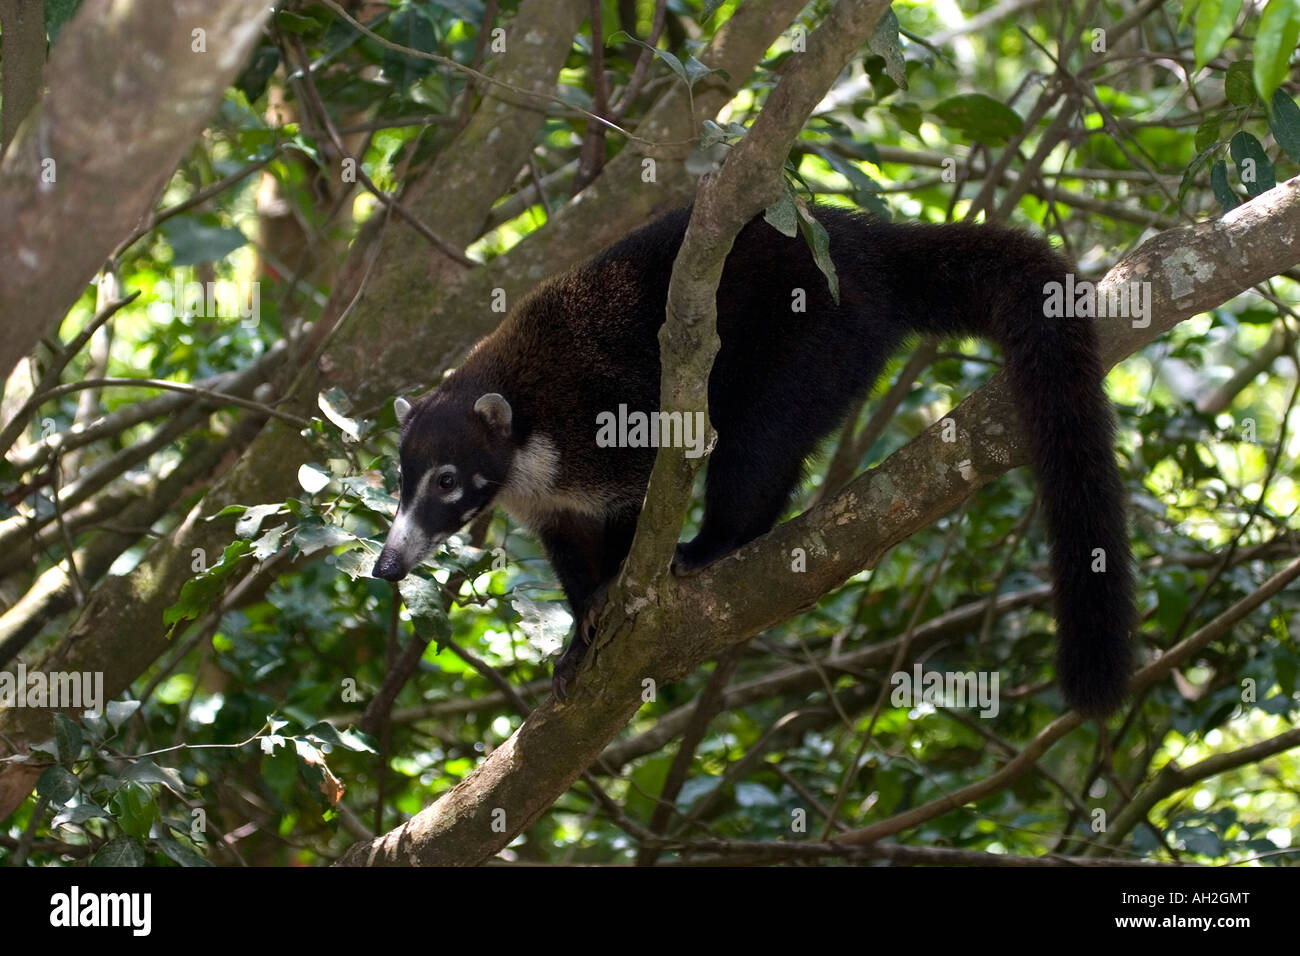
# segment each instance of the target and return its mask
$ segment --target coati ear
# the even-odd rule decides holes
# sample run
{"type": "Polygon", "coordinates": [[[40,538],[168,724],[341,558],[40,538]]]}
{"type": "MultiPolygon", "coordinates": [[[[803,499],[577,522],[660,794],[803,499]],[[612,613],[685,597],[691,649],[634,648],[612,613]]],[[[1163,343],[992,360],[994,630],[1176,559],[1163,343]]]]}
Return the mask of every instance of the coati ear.
{"type": "Polygon", "coordinates": [[[483,417],[491,429],[503,436],[509,434],[512,420],[512,409],[506,399],[498,393],[486,393],[477,400],[474,406],[474,411],[483,417]]]}
{"type": "Polygon", "coordinates": [[[411,404],[406,398],[398,396],[394,402],[394,409],[398,424],[402,424],[413,409],[411,404]]]}

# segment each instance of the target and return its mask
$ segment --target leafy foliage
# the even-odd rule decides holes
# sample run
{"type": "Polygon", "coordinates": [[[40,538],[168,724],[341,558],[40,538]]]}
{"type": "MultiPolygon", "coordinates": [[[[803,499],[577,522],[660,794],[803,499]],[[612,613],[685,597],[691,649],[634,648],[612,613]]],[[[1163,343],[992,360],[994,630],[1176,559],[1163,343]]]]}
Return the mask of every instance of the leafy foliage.
{"type": "MultiPolygon", "coordinates": [[[[397,589],[367,575],[398,503],[395,419],[329,389],[298,436],[314,450],[293,498],[243,502],[209,518],[230,532],[221,555],[189,555],[195,573],[165,613],[174,650],[101,714],[66,714],[33,758],[47,762],[33,796],[1,827],[0,862],[13,862],[26,833],[38,841],[26,863],[152,865],[328,863],[362,833],[395,825],[462,781],[523,719],[502,682],[532,707],[549,689],[550,655],[571,624],[539,545],[499,516],[457,537],[397,589]],[[410,678],[386,689],[386,681],[410,648],[410,678]],[[369,710],[387,689],[392,706],[369,710]]],[[[791,150],[787,193],[766,212],[775,229],[804,236],[838,299],[839,281],[809,201],[853,205],[903,219],[936,222],[968,216],[984,176],[1007,148],[1021,193],[1002,216],[1050,235],[1097,275],[1155,228],[1217,216],[1300,172],[1300,116],[1292,67],[1300,5],[1271,0],[1258,18],[1238,0],[1186,4],[1178,25],[1152,20],[1147,38],[1178,73],[1131,57],[1087,76],[1064,140],[1030,109],[1057,69],[1046,51],[1076,28],[1113,27],[1129,6],[1104,2],[1100,24],[1078,24],[1067,5],[1043,4],[933,49],[917,41],[948,27],[935,5],[899,1],[896,22],[846,72],[791,150]]],[[[848,828],[880,820],[985,778],[1063,709],[1052,684],[1051,616],[1042,594],[1047,550],[1030,475],[1017,472],[979,492],[967,510],[916,535],[807,612],[752,641],[727,683],[731,697],[696,746],[683,787],[664,791],[682,734],[655,735],[699,701],[713,670],[656,690],[614,746],[626,759],[598,777],[626,816],[644,827],[666,801],[669,834],[679,838],[817,839],[830,806],[848,828]],[[893,705],[886,662],[853,663],[915,623],[914,657],[928,670],[1000,674],[1000,711],[989,720],[943,704],[893,705]]],[[[159,205],[167,211],[231,176],[232,181],[197,207],[171,214],[120,256],[122,287],[146,292],[115,318],[106,374],[212,382],[306,340],[349,248],[383,210],[369,195],[330,193],[340,157],[286,75],[299,42],[310,58],[319,95],[375,184],[392,191],[416,180],[486,94],[460,72],[381,45],[317,3],[286,5],[159,205]],[[234,282],[254,276],[261,285],[259,321],[170,308],[174,282],[234,282]],[[278,209],[305,229],[277,243],[278,209]]],[[[1292,408],[1296,284],[1278,277],[1264,296],[1243,296],[1181,326],[1111,373],[1142,588],[1141,656],[1150,659],[1250,594],[1296,549],[1297,486],[1292,408]],[[1217,404],[1204,401],[1253,361],[1258,371],[1217,404]]],[[[904,832],[908,844],[1030,855],[1114,850],[1104,826],[1167,766],[1181,767],[1282,734],[1297,718],[1299,588],[1291,587],[1245,618],[1172,679],[1135,701],[1123,729],[1104,741],[1091,724],[1072,733],[1014,785],[904,832]]],[[[731,79],[741,90],[719,116],[699,120],[698,169],[716,168],[753,121],[794,50],[795,30],[774,44],[753,77],[717,77],[706,48],[736,5],[670,3],[664,37],[649,45],[653,4],[605,4],[606,37],[580,36],[557,86],[570,105],[589,111],[596,49],[612,89],[625,89],[645,53],[650,80],[621,123],[632,129],[663,90],[731,79]]],[[[1281,864],[1300,837],[1299,756],[1291,750],[1208,777],[1155,802],[1148,821],[1119,836],[1117,852],[1150,859],[1281,864]]],[[[512,196],[505,196],[469,253],[491,260],[543,225],[566,194],[590,120],[575,109],[552,108],[512,196]]],[[[510,846],[508,858],[548,862],[636,860],[637,844],[580,783],[510,846]]],[[[866,469],[911,439],[998,368],[993,350],[964,343],[936,359],[906,391],[896,414],[851,464],[866,469]]],[[[469,65],[485,45],[483,3],[396,0],[365,25],[382,38],[469,65]]],[[[115,491],[173,472],[204,447],[238,438],[239,409],[218,408],[129,468],[115,491]]],[[[27,472],[10,462],[2,476],[6,517],[54,525],[49,457],[27,472]]],[[[136,566],[152,541],[187,519],[196,478],[112,562],[112,576],[136,566]]],[[[21,449],[86,426],[74,393],[44,403],[21,449]]],[[[81,473],[155,434],[147,416],[81,452],[81,473]]],[[[126,413],[156,396],[146,389],[105,389],[96,414],[126,413]]],[[[66,631],[71,608],[45,622],[23,659],[34,661],[66,631]]],[[[66,557],[67,541],[51,534],[31,560],[41,573],[66,557]]],[[[85,327],[96,307],[90,291],[64,322],[63,342],[85,327]]],[[[76,4],[45,2],[51,39],[76,4]]],[[[1056,51],[1073,70],[1090,54],[1086,30],[1078,48],[1056,51]]],[[[824,467],[818,464],[796,508],[814,500],[824,467]]],[[[633,147],[610,132],[606,158],[633,147]]],[[[903,365],[893,360],[875,396],[878,400],[903,365]]],[[[95,371],[79,355],[65,379],[95,371]]],[[[847,425],[850,436],[868,422],[871,406],[847,425]]],[[[95,529],[72,522],[77,545],[95,529]]],[[[436,295],[412,280],[410,296],[436,295]]]]}

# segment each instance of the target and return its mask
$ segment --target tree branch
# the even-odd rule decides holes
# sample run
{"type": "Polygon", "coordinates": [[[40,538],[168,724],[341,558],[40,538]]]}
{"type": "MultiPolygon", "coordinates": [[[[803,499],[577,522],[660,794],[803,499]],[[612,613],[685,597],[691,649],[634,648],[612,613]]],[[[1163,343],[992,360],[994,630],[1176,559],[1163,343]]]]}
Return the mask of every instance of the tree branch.
{"type": "Polygon", "coordinates": [[[167,4],[86,0],[70,24],[63,28],[48,64],[49,93],[24,121],[0,162],[0,221],[10,226],[0,236],[0,315],[7,316],[7,333],[0,341],[0,376],[5,376],[68,311],[120,240],[147,216],[185,150],[189,148],[243,63],[272,7],[258,0],[175,0],[167,4]],[[201,30],[206,52],[198,52],[195,30],[201,30]]]}
{"type": "MultiPolygon", "coordinates": [[[[484,860],[530,823],[590,764],[639,707],[643,680],[677,680],[719,652],[802,611],[859,570],[873,565],[890,547],[942,516],[987,482],[1025,461],[1024,438],[1000,374],[948,415],[957,425],[957,442],[942,442],[939,423],[837,495],[692,577],[675,582],[657,576],[653,590],[626,597],[629,626],[615,626],[614,638],[595,648],[569,705],[546,701],[474,773],[430,807],[384,837],[350,850],[339,862],[350,865],[468,863],[484,860]],[[794,547],[806,548],[811,559],[805,573],[790,574],[788,556],[794,547]],[[505,810],[506,833],[492,831],[492,809],[505,810]]],[[[1220,220],[1188,226],[1154,237],[1112,269],[1100,286],[1099,295],[1134,278],[1152,282],[1151,320],[1135,328],[1130,320],[1098,320],[1103,354],[1110,365],[1185,318],[1212,307],[1300,261],[1300,178],[1280,184],[1220,220]]],[[[1084,721],[1068,712],[1043,730],[999,775],[943,799],[924,813],[946,812],[1022,773],[1055,742],[1084,721]]],[[[1161,678],[1208,633],[1208,625],[1144,671],[1146,681],[1161,678]]],[[[1234,610],[1237,618],[1280,589],[1279,577],[1234,610]]],[[[886,832],[858,831],[857,840],[871,841],[912,824],[896,818],[886,832]]],[[[667,551],[679,525],[654,543],[667,551]]],[[[1300,574],[1300,561],[1281,576],[1300,574]]]]}

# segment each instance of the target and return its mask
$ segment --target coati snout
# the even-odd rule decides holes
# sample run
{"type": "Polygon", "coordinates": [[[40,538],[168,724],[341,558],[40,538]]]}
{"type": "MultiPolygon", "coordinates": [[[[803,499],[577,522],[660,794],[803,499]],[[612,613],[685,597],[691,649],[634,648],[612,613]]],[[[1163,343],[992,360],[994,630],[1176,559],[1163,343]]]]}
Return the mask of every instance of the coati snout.
{"type": "Polygon", "coordinates": [[[400,396],[393,405],[402,431],[400,450],[401,485],[399,507],[383,548],[372,570],[373,577],[399,582],[450,535],[464,526],[493,502],[505,480],[515,453],[512,441],[512,410],[507,400],[497,392],[480,395],[472,406],[464,406],[452,397],[437,394],[415,406],[400,396]]]}

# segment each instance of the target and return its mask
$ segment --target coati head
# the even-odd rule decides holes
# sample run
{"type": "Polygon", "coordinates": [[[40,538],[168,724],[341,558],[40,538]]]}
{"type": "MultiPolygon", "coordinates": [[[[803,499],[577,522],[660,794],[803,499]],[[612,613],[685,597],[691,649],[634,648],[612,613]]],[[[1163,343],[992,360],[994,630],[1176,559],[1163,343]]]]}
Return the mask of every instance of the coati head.
{"type": "Polygon", "coordinates": [[[401,481],[399,507],[382,551],[371,572],[374,577],[396,582],[402,579],[451,534],[461,528],[490,505],[507,478],[515,454],[511,406],[503,396],[494,392],[481,395],[469,409],[457,396],[436,394],[414,406],[404,398],[396,399],[394,406],[402,431],[400,443],[400,469],[401,481]]]}

